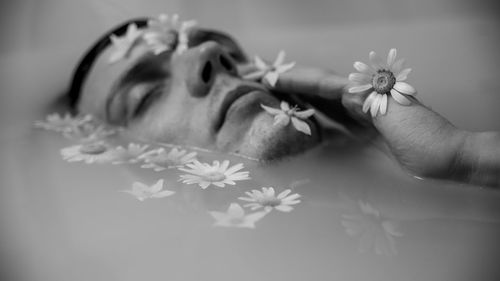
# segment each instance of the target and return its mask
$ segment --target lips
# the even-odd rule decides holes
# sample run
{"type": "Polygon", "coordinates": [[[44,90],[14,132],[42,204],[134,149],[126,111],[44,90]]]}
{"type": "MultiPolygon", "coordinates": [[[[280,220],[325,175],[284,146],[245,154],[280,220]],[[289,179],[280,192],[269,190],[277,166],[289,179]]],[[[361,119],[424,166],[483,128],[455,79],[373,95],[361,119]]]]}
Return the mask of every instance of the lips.
{"type": "Polygon", "coordinates": [[[216,131],[219,131],[223,125],[227,115],[228,110],[235,101],[244,96],[253,92],[265,92],[264,89],[256,86],[248,85],[237,86],[235,89],[229,91],[225,96],[223,100],[219,109],[219,114],[215,123],[215,127],[216,131]]]}

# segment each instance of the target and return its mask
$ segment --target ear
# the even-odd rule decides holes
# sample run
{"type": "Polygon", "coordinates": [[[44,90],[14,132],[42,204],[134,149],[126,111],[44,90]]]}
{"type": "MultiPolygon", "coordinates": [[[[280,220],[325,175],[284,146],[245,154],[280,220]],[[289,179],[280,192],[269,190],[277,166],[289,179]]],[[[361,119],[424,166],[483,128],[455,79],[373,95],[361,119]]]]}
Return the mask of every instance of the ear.
{"type": "Polygon", "coordinates": [[[204,42],[208,41],[212,41],[216,42],[220,44],[225,48],[227,52],[236,63],[245,63],[249,61],[247,56],[237,42],[229,35],[220,31],[213,30],[207,29],[196,29],[191,33],[189,41],[189,45],[198,45],[204,42]]]}

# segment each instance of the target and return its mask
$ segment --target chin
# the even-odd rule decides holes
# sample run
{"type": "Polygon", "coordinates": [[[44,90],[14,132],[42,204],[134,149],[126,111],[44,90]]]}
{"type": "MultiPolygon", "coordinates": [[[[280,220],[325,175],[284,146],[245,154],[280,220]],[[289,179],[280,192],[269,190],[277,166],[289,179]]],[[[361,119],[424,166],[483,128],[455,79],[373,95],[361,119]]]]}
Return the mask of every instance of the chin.
{"type": "Polygon", "coordinates": [[[254,121],[240,144],[235,148],[233,152],[249,157],[268,162],[279,160],[302,153],[316,146],[321,142],[321,138],[319,126],[315,122],[311,121],[309,123],[312,133],[310,136],[298,131],[290,124],[284,127],[277,126],[273,125],[274,119],[270,116],[266,114],[260,114],[254,121]]]}

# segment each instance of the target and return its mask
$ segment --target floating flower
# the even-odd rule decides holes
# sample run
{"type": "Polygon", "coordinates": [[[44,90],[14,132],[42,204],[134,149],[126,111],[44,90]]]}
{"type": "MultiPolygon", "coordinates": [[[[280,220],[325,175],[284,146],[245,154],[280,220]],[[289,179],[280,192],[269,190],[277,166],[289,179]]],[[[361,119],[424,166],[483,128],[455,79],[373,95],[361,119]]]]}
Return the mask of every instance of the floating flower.
{"type": "Polygon", "coordinates": [[[220,187],[224,187],[226,184],[231,185],[236,185],[235,181],[246,180],[250,179],[248,171],[237,172],[243,168],[242,162],[231,167],[229,167],[229,161],[225,160],[221,163],[218,161],[213,161],[212,165],[206,163],[202,163],[197,160],[191,163],[185,165],[190,169],[184,168],[179,168],[179,170],[189,173],[189,174],[179,176],[181,181],[186,184],[198,184],[202,189],[206,189],[210,184],[220,187]]]}
{"type": "Polygon", "coordinates": [[[248,228],[255,228],[255,223],[264,217],[268,212],[257,212],[249,214],[245,214],[245,212],[239,204],[235,203],[231,203],[229,207],[226,212],[209,211],[209,213],[216,221],[213,226],[231,227],[248,228]]]}
{"type": "Polygon", "coordinates": [[[139,157],[144,154],[144,152],[148,147],[148,145],[144,145],[132,143],[129,143],[127,147],[118,146],[113,150],[112,155],[113,161],[112,159],[112,164],[135,163],[137,163],[140,159],[139,157]]]}
{"type": "Polygon", "coordinates": [[[275,87],[278,80],[280,74],[287,72],[295,66],[295,62],[284,64],[285,53],[282,49],[278,55],[274,63],[271,65],[266,64],[259,56],[255,56],[254,62],[257,69],[256,71],[247,74],[243,76],[244,79],[251,80],[258,80],[262,79],[268,83],[271,87],[275,87]]]}
{"type": "Polygon", "coordinates": [[[173,148],[167,153],[164,148],[159,148],[147,152],[138,157],[139,159],[144,160],[145,164],[140,167],[145,168],[150,168],[158,172],[167,169],[181,167],[188,163],[195,161],[197,153],[193,152],[188,153],[186,150],[178,150],[177,148],[173,148]]]}
{"type": "Polygon", "coordinates": [[[124,190],[122,191],[128,193],[136,197],[140,201],[144,201],[145,199],[162,198],[173,195],[176,192],[168,190],[163,190],[164,181],[165,180],[161,179],[151,186],[149,186],[143,183],[138,182],[134,182],[131,190],[124,190]]]}
{"type": "Polygon", "coordinates": [[[127,26],[127,30],[124,36],[119,37],[114,34],[110,35],[110,39],[114,48],[114,49],[109,58],[109,63],[115,63],[129,56],[132,49],[138,44],[142,37],[143,33],[144,32],[139,30],[136,24],[130,24],[127,26]]]}
{"type": "Polygon", "coordinates": [[[311,109],[300,111],[295,105],[292,109],[286,101],[282,101],[280,105],[281,109],[277,109],[266,106],[261,104],[261,106],[265,111],[274,116],[274,125],[280,125],[287,126],[291,121],[293,126],[299,131],[305,133],[303,134],[311,135],[311,130],[308,124],[304,120],[310,117],[315,113],[315,109],[311,109]]]}
{"type": "Polygon", "coordinates": [[[273,209],[284,212],[289,212],[293,210],[292,206],[301,202],[297,199],[301,197],[297,193],[290,195],[291,191],[290,189],[285,190],[276,196],[275,191],[273,187],[262,187],[262,191],[258,190],[253,190],[250,192],[244,192],[249,197],[239,197],[238,199],[249,202],[251,202],[243,206],[248,207],[253,211],[263,207],[265,211],[269,212],[273,209]]]}
{"type": "Polygon", "coordinates": [[[54,113],[47,116],[45,121],[35,121],[35,127],[41,128],[57,132],[67,132],[73,130],[73,129],[93,120],[91,115],[78,116],[74,116],[68,113],[61,117],[58,113],[54,113]]]}
{"type": "Polygon", "coordinates": [[[93,142],[104,139],[110,136],[115,134],[117,131],[113,129],[110,129],[103,125],[97,124],[93,122],[88,122],[74,127],[69,130],[63,132],[63,135],[67,138],[73,139],[77,139],[82,142],[93,142]]]}
{"type": "Polygon", "coordinates": [[[63,159],[69,162],[73,162],[82,161],[88,164],[97,163],[107,163],[113,161],[113,148],[106,143],[102,141],[81,144],[68,147],[61,149],[61,154],[63,159]]]}
{"type": "Polygon", "coordinates": [[[345,228],[346,232],[351,236],[359,236],[359,242],[358,246],[359,250],[363,252],[373,250],[378,254],[383,255],[393,255],[397,254],[395,238],[403,236],[402,232],[398,229],[398,225],[393,221],[383,218],[378,211],[369,204],[359,201],[359,212],[356,214],[342,215],[342,224],[345,228]]]}
{"type": "Polygon", "coordinates": [[[365,113],[370,109],[371,116],[376,117],[379,111],[383,116],[387,113],[388,97],[389,94],[400,104],[407,106],[411,104],[410,99],[406,96],[414,96],[417,92],[412,86],[404,82],[411,71],[410,67],[403,69],[404,63],[404,59],[396,60],[397,49],[390,49],[386,63],[373,51],[369,53],[371,65],[356,61],[353,67],[361,73],[351,73],[348,79],[358,85],[348,89],[349,93],[358,93],[373,90],[366,99],[362,108],[365,113]]]}

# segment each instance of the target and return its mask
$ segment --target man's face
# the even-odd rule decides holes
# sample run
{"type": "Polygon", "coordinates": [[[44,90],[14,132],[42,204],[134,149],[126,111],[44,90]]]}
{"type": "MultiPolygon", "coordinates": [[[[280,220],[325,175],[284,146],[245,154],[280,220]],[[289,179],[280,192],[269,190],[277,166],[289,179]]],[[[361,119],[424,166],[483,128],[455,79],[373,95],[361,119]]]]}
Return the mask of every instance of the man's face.
{"type": "Polygon", "coordinates": [[[293,126],[274,125],[274,117],[262,109],[261,104],[279,109],[280,100],[261,84],[256,82],[243,80],[238,74],[238,70],[249,64],[244,54],[232,39],[219,33],[194,28],[189,34],[189,48],[183,52],[166,52],[156,55],[140,47],[135,48],[129,58],[110,65],[108,60],[112,47],[102,53],[94,65],[83,88],[78,107],[79,112],[92,114],[109,123],[125,126],[130,133],[144,139],[160,142],[201,147],[216,151],[237,153],[260,159],[273,159],[300,152],[319,142],[319,132],[315,122],[307,120],[313,134],[309,136],[295,130],[293,126]]]}

